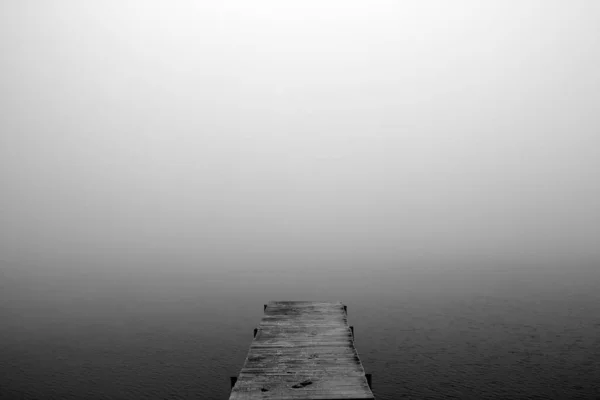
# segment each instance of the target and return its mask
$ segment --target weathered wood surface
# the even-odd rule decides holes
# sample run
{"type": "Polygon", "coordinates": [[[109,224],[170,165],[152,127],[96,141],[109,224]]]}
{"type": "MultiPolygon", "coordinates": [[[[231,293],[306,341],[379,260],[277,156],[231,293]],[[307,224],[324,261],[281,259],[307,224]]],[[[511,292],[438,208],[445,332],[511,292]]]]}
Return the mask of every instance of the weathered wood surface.
{"type": "Polygon", "coordinates": [[[375,399],[368,385],[364,369],[356,351],[344,308],[343,303],[297,302],[270,302],[265,309],[265,313],[239,376],[230,396],[230,400],[244,400],[267,399],[296,400],[375,399]]]}

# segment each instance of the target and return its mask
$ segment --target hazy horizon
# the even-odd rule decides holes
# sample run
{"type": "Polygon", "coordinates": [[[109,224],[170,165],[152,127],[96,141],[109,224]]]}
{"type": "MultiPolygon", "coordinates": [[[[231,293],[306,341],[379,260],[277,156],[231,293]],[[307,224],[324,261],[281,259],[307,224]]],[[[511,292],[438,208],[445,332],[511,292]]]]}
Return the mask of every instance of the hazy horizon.
{"type": "Polygon", "coordinates": [[[70,1],[40,2],[3,2],[0,27],[2,104],[0,163],[2,226],[0,230],[0,251],[5,259],[119,252],[177,253],[200,258],[205,254],[258,253],[414,256],[436,254],[443,258],[499,257],[597,262],[599,229],[600,57],[597,47],[600,6],[594,1],[456,2],[429,1],[420,3],[307,1],[289,4],[274,1],[178,2],[141,1],[89,3],[70,1]]]}

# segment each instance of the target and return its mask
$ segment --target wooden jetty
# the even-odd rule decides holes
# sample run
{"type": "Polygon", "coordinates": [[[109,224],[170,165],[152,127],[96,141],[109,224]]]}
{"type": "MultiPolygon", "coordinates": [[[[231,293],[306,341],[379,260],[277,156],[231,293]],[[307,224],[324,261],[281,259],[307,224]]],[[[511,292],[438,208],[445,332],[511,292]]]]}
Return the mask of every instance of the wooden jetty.
{"type": "Polygon", "coordinates": [[[354,345],[354,332],[347,322],[347,307],[340,303],[274,301],[264,306],[264,316],[259,326],[254,331],[255,336],[242,369],[238,377],[231,377],[232,388],[229,400],[244,400],[267,399],[294,400],[375,399],[371,390],[371,375],[366,375],[354,345]]]}

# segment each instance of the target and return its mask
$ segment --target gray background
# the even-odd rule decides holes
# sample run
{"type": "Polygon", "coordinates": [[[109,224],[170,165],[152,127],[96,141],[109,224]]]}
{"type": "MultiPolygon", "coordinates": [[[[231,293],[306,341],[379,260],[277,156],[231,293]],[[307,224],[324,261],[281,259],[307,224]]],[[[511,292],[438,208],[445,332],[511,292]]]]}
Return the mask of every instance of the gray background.
{"type": "Polygon", "coordinates": [[[227,397],[227,376],[238,374],[264,303],[270,300],[340,300],[347,303],[357,334],[357,346],[382,398],[447,394],[460,389],[463,396],[526,395],[597,397],[599,273],[600,201],[600,3],[593,1],[220,1],[3,1],[0,7],[0,315],[6,323],[0,326],[0,395],[31,398],[103,397],[227,397]],[[428,366],[415,359],[429,353],[428,366]]]}

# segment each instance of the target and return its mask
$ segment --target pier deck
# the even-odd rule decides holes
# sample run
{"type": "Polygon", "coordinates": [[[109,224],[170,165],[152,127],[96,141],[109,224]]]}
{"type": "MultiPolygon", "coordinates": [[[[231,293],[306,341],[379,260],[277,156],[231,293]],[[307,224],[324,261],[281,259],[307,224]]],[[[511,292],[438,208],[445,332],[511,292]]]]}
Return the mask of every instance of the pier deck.
{"type": "Polygon", "coordinates": [[[295,400],[374,399],[363,368],[354,345],[353,334],[347,322],[346,308],[342,303],[300,302],[288,302],[276,301],[266,305],[264,317],[258,327],[243,367],[231,392],[230,400],[276,399],[287,400],[295,400]]]}

